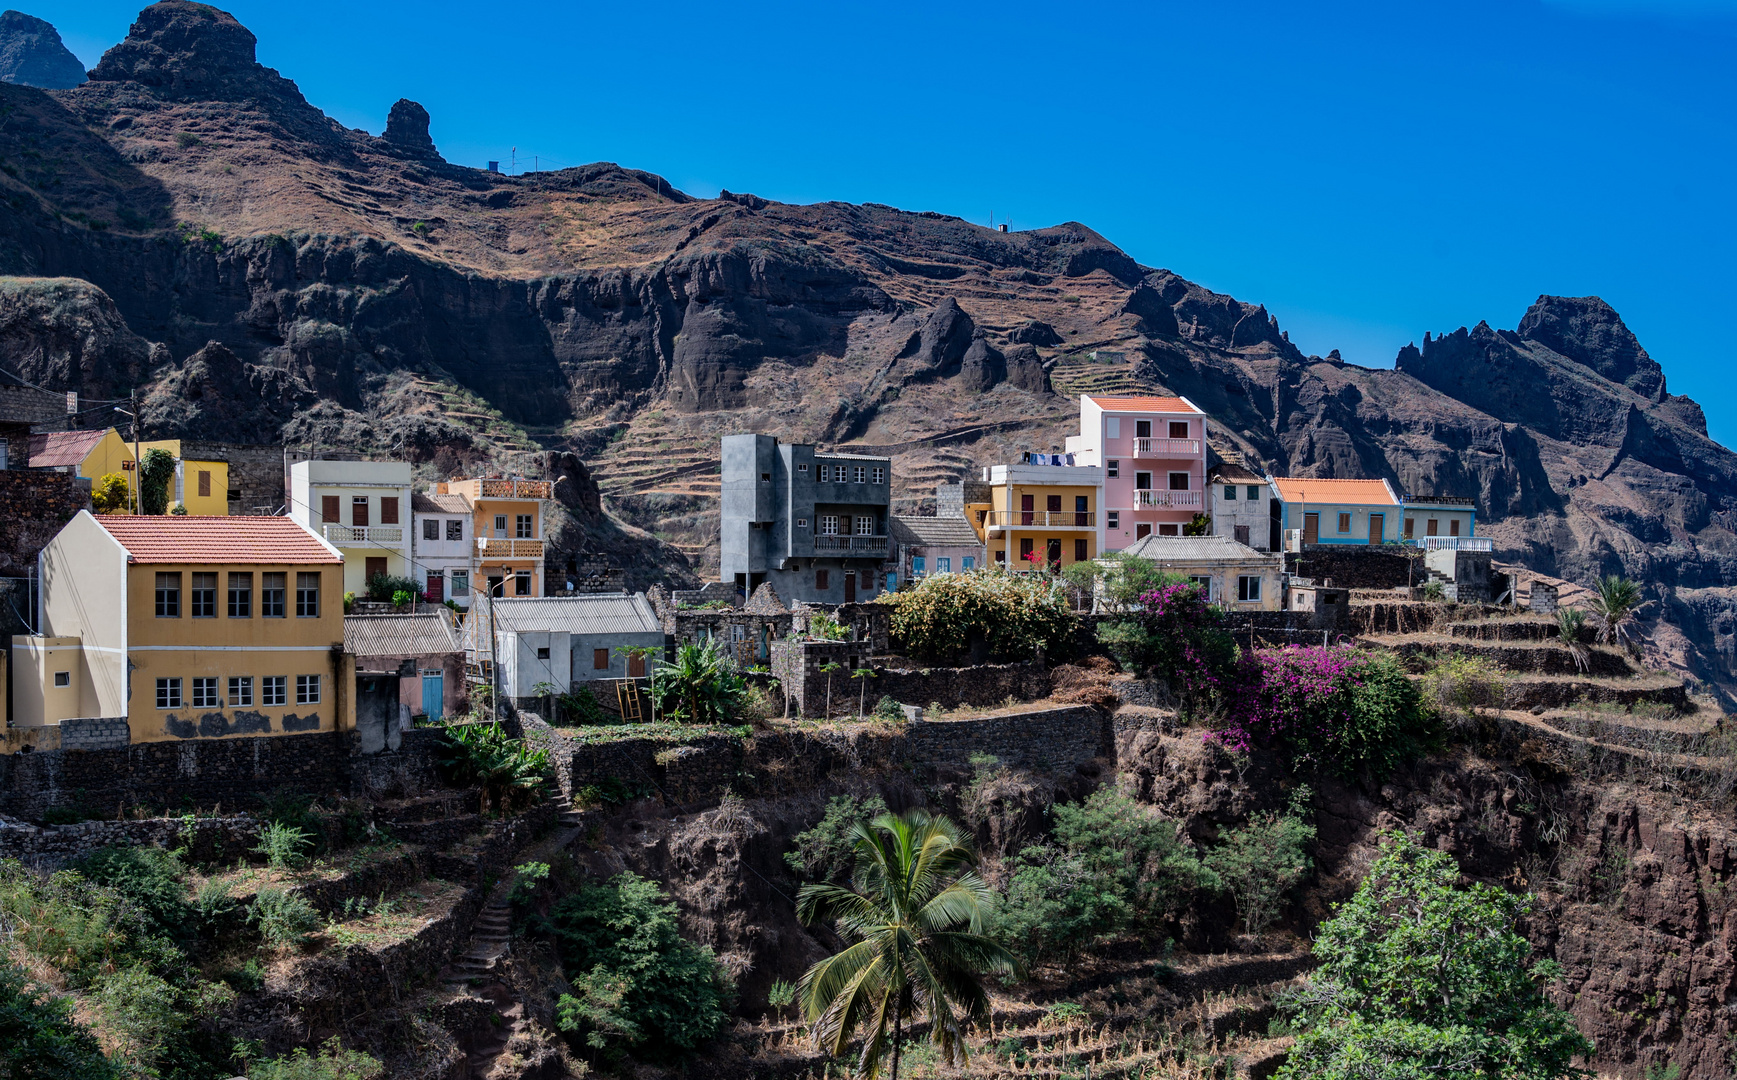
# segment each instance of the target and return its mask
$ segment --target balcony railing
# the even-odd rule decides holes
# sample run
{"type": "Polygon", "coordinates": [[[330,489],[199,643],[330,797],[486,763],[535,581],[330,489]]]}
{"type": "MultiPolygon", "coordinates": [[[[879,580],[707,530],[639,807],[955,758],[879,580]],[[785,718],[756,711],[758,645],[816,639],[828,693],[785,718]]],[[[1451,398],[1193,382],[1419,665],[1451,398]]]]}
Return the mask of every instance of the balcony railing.
{"type": "Polygon", "coordinates": [[[517,539],[478,537],[476,543],[479,557],[489,559],[531,558],[540,560],[544,555],[544,541],[539,539],[517,539]]]}
{"type": "Polygon", "coordinates": [[[1197,457],[1201,451],[1200,440],[1190,439],[1152,438],[1138,438],[1134,440],[1134,457],[1197,457]]]}
{"type": "Polygon", "coordinates": [[[480,494],[482,498],[548,499],[552,497],[552,481],[524,480],[484,479],[480,482],[480,494]]]}
{"type": "Polygon", "coordinates": [[[351,526],[327,523],[322,526],[323,537],[329,542],[335,545],[360,544],[382,544],[395,546],[401,544],[404,538],[403,526],[397,525],[369,526],[351,526]]]}
{"type": "Polygon", "coordinates": [[[991,529],[1027,527],[1057,529],[1090,529],[1096,527],[1096,514],[1091,512],[1011,511],[989,511],[985,524],[991,529]]]}
{"type": "Polygon", "coordinates": [[[1418,538],[1407,538],[1404,542],[1428,550],[1453,550],[1475,552],[1493,552],[1493,540],[1489,537],[1451,537],[1434,536],[1418,538]]]}
{"type": "Polygon", "coordinates": [[[1203,505],[1202,493],[1198,491],[1178,490],[1159,490],[1143,489],[1135,491],[1137,508],[1174,509],[1200,509],[1203,505]]]}
{"type": "Polygon", "coordinates": [[[872,555],[885,554],[888,549],[888,537],[856,535],[850,536],[837,535],[833,536],[822,535],[814,537],[813,543],[815,552],[822,552],[857,555],[872,555]]]}

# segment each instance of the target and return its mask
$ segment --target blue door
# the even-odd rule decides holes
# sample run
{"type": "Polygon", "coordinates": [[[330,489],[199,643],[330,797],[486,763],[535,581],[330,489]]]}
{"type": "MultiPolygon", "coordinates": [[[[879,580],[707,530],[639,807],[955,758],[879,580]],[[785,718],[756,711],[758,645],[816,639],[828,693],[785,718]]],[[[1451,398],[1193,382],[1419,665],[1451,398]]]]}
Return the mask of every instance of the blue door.
{"type": "Polygon", "coordinates": [[[422,675],[422,695],[423,711],[430,720],[438,719],[444,715],[443,673],[438,670],[423,670],[422,675]]]}

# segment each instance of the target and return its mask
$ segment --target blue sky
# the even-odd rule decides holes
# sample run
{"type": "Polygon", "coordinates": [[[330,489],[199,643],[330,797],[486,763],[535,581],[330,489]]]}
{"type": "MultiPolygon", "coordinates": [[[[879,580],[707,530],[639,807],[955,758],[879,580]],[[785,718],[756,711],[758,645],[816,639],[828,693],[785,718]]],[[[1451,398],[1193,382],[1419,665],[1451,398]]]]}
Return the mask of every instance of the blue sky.
{"type": "MultiPolygon", "coordinates": [[[[408,96],[430,109],[432,135],[449,161],[479,165],[491,158],[549,167],[607,160],[656,172],[698,196],[729,188],[788,202],[871,201],[1029,228],[1077,219],[1149,263],[1270,309],[1303,350],[1386,367],[1404,343],[1482,320],[1512,328],[1537,294],[1600,295],[1616,307],[1666,370],[1670,388],[1702,402],[1715,438],[1737,444],[1737,395],[1730,391],[1727,335],[1737,328],[1733,174],[1737,159],[1737,0],[1580,0],[1381,4],[1112,3],[640,5],[522,1],[502,10],[436,0],[415,4],[239,0],[225,5],[260,38],[259,55],[340,122],[378,133],[393,100],[408,96]]],[[[11,0],[55,25],[87,66],[126,32],[139,0],[11,0]]]]}

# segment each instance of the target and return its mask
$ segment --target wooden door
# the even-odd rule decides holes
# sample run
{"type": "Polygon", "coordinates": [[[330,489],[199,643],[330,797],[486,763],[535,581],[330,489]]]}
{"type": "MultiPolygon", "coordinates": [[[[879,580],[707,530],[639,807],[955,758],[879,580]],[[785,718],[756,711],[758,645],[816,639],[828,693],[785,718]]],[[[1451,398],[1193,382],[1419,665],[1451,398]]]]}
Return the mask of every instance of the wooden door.
{"type": "Polygon", "coordinates": [[[369,523],[369,501],[367,497],[352,497],[352,526],[365,529],[369,523]]]}
{"type": "Polygon", "coordinates": [[[1051,538],[1046,541],[1046,555],[1051,571],[1059,571],[1061,563],[1062,552],[1061,541],[1057,538],[1051,538]]]}
{"type": "Polygon", "coordinates": [[[325,495],[321,497],[322,515],[322,521],[326,523],[341,523],[340,499],[337,495],[325,495]]]}
{"type": "Polygon", "coordinates": [[[1152,526],[1148,523],[1136,523],[1135,532],[1136,539],[1144,538],[1151,534],[1152,526]]]}
{"type": "Polygon", "coordinates": [[[365,583],[370,582],[376,577],[386,575],[387,571],[388,560],[384,557],[366,557],[365,562],[365,583]]]}
{"type": "Polygon", "coordinates": [[[628,677],[633,678],[643,678],[646,674],[646,654],[638,652],[631,652],[628,658],[628,677]]]}
{"type": "Polygon", "coordinates": [[[847,571],[844,575],[844,603],[854,603],[857,599],[857,580],[855,572],[847,571]]]}
{"type": "Polygon", "coordinates": [[[1021,524],[1028,526],[1034,524],[1034,495],[1024,493],[1021,497],[1021,524]]]}
{"type": "Polygon", "coordinates": [[[1306,544],[1318,544],[1319,524],[1319,513],[1312,512],[1304,514],[1304,524],[1302,542],[1306,544]]]}
{"type": "Polygon", "coordinates": [[[1384,542],[1384,531],[1385,515],[1372,513],[1370,519],[1368,542],[1371,545],[1379,545],[1384,542]]]}

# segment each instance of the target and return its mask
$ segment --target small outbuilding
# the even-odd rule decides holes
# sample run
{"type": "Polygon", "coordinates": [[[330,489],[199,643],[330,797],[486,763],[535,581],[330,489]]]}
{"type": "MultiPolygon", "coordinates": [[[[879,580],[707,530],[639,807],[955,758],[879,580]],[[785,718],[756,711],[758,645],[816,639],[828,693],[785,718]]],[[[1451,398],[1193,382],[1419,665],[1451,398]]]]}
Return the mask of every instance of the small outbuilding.
{"type": "Polygon", "coordinates": [[[1210,601],[1229,611],[1282,610],[1284,571],[1283,554],[1262,552],[1224,536],[1178,536],[1150,535],[1124,549],[1124,554],[1153,561],[1160,569],[1193,579],[1207,589],[1210,601]]]}
{"type": "Polygon", "coordinates": [[[662,652],[666,642],[664,629],[644,594],[618,592],[557,597],[535,597],[488,600],[480,597],[466,622],[466,652],[479,670],[483,661],[492,659],[491,637],[499,643],[501,692],[521,703],[548,695],[548,685],[567,693],[588,682],[645,677],[648,672],[648,654],[662,652]]]}
{"type": "Polygon", "coordinates": [[[351,615],[344,618],[345,651],[355,656],[358,675],[397,673],[399,678],[398,704],[408,709],[408,715],[434,718],[460,715],[468,706],[463,665],[463,651],[450,614],[443,610],[411,614],[351,615]]]}

